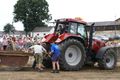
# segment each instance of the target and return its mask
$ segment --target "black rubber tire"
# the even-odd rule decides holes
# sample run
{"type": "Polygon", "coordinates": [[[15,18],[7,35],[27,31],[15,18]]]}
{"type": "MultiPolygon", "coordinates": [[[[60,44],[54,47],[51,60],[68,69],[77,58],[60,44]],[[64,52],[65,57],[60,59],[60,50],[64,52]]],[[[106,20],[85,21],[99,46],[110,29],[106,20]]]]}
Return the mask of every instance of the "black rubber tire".
{"type": "Polygon", "coordinates": [[[63,42],[59,44],[61,50],[60,63],[60,67],[61,69],[69,71],[69,70],[72,71],[80,70],[84,64],[86,56],[85,49],[82,43],[79,41],[75,39],[70,39],[66,40],[63,42]],[[82,55],[80,56],[82,56],[81,59],[78,64],[74,65],[69,65],[66,60],[65,57],[65,52],[69,46],[71,46],[72,45],[77,46],[80,50],[82,55]]]}
{"type": "Polygon", "coordinates": [[[107,49],[103,55],[102,58],[98,59],[98,67],[99,65],[100,69],[111,70],[115,68],[116,66],[117,60],[117,56],[114,50],[112,49],[107,49]],[[109,55],[113,56],[114,62],[111,66],[107,66],[107,60],[106,56],[108,56],[109,55]]]}
{"type": "Polygon", "coordinates": [[[46,68],[52,68],[52,62],[50,57],[46,57],[48,58],[43,59],[43,63],[42,63],[45,67],[46,68]]]}

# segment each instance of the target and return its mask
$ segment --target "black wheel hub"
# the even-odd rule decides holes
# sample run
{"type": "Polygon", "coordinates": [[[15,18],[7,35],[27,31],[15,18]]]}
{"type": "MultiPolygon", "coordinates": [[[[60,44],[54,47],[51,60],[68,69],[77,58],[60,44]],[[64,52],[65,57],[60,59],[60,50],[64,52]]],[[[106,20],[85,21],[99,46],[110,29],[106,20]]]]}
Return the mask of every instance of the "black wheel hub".
{"type": "Polygon", "coordinates": [[[108,59],[107,57],[106,62],[109,63],[110,61],[109,57],[108,59]]]}
{"type": "Polygon", "coordinates": [[[71,58],[73,56],[72,53],[69,53],[69,57],[71,58]]]}

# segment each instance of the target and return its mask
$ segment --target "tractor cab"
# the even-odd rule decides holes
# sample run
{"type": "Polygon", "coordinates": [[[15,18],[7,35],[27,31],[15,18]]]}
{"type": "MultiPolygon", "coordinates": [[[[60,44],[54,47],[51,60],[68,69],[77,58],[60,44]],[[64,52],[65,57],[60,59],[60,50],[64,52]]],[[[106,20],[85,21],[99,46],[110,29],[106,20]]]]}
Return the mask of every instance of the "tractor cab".
{"type": "Polygon", "coordinates": [[[62,34],[65,32],[66,33],[68,33],[76,35],[80,35],[84,37],[87,37],[86,24],[86,23],[81,20],[73,19],[60,19],[56,21],[55,32],[55,33],[62,34]]]}

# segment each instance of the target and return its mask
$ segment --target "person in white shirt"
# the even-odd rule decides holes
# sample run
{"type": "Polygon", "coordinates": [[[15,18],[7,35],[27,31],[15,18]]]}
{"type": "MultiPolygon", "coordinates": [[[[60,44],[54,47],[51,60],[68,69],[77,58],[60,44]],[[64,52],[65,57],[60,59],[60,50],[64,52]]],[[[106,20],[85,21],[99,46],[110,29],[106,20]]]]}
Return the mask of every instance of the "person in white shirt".
{"type": "Polygon", "coordinates": [[[34,56],[36,64],[35,69],[37,69],[39,71],[43,71],[43,67],[42,69],[43,63],[42,65],[43,59],[43,53],[47,53],[46,49],[41,45],[34,45],[30,47],[29,50],[30,52],[31,50],[34,54],[34,56]]]}

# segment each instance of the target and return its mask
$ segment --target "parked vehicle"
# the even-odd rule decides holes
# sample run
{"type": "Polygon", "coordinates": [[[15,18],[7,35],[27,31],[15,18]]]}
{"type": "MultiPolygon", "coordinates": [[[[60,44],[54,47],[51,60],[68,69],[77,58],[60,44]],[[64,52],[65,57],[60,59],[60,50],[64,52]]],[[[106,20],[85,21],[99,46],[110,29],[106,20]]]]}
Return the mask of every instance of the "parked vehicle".
{"type": "Polygon", "coordinates": [[[95,36],[92,38],[100,40],[107,41],[109,40],[109,37],[100,35],[99,36],[95,36]]]}
{"type": "Polygon", "coordinates": [[[108,38],[111,40],[119,40],[120,39],[120,35],[115,35],[108,38]]]}

